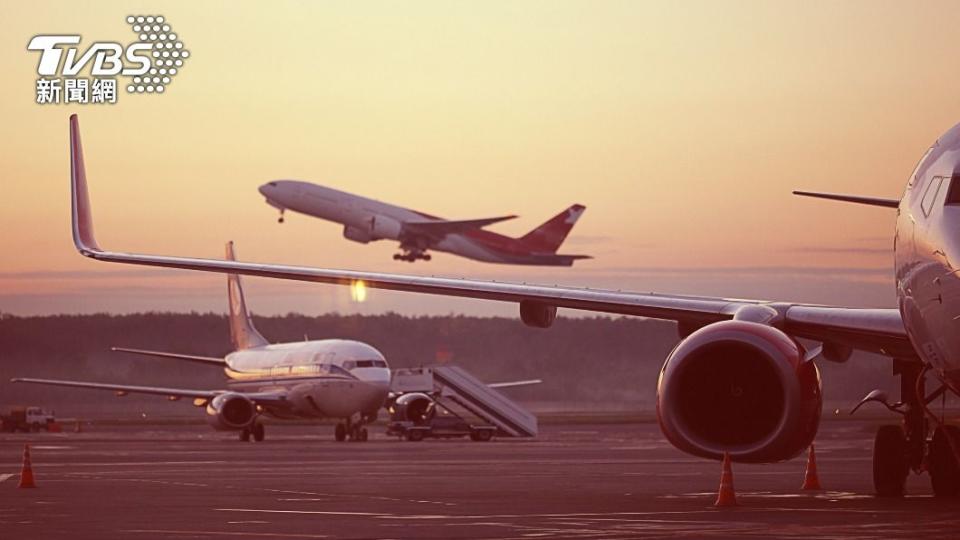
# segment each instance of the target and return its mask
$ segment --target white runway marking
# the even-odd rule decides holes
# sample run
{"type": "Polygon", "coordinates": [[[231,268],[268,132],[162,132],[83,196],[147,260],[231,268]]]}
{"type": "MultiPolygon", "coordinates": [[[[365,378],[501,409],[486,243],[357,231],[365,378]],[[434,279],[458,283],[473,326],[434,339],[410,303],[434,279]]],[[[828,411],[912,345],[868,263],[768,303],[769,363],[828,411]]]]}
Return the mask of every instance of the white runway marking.
{"type": "Polygon", "coordinates": [[[203,535],[218,536],[239,537],[304,538],[310,539],[325,538],[329,538],[329,535],[311,534],[266,533],[241,532],[233,531],[211,531],[189,530],[167,530],[145,529],[134,529],[132,530],[122,530],[121,533],[157,534],[180,535],[187,535],[192,536],[203,535]]]}
{"type": "Polygon", "coordinates": [[[290,510],[256,509],[219,508],[218,508],[215,511],[239,512],[262,513],[290,514],[327,515],[357,516],[374,517],[384,517],[393,516],[390,514],[379,513],[357,512],[324,511],[290,510]]]}

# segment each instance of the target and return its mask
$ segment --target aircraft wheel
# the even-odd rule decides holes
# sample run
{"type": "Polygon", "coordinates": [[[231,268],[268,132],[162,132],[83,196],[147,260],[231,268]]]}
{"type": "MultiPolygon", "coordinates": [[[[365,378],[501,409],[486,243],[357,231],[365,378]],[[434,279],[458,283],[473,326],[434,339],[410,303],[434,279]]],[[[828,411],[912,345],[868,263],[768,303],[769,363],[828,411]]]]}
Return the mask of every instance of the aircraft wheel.
{"type": "Polygon", "coordinates": [[[477,442],[486,442],[491,440],[493,434],[491,430],[483,429],[481,430],[477,430],[471,433],[471,439],[477,442]]]}
{"type": "Polygon", "coordinates": [[[337,423],[335,430],[335,439],[337,442],[341,442],[345,441],[347,434],[346,426],[342,423],[337,423]]]}
{"type": "Polygon", "coordinates": [[[935,429],[930,447],[929,462],[929,471],[934,494],[939,497],[954,497],[960,494],[960,468],[950,440],[952,437],[954,444],[960,444],[960,427],[949,425],[943,425],[935,429]]]}
{"type": "Polygon", "coordinates": [[[875,439],[873,461],[873,477],[876,494],[882,497],[899,497],[903,495],[908,469],[906,458],[906,439],[902,427],[898,425],[884,425],[878,429],[875,439]]]}
{"type": "Polygon", "coordinates": [[[254,441],[258,442],[262,442],[265,437],[265,426],[261,423],[258,422],[254,424],[252,432],[254,441]]]}
{"type": "Polygon", "coordinates": [[[423,440],[425,434],[420,430],[409,430],[406,434],[406,440],[413,442],[417,442],[423,440]]]}
{"type": "Polygon", "coordinates": [[[249,429],[245,428],[240,431],[239,438],[239,440],[243,442],[249,442],[251,433],[249,429]]]}
{"type": "Polygon", "coordinates": [[[424,261],[430,261],[432,258],[432,256],[428,254],[427,254],[422,257],[424,261]]]}

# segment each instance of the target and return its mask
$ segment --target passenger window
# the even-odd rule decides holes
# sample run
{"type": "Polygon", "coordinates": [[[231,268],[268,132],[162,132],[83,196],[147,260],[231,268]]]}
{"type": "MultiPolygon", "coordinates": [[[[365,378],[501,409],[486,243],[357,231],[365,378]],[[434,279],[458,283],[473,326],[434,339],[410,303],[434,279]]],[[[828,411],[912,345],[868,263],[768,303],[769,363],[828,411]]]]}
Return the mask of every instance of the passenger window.
{"type": "Polygon", "coordinates": [[[921,202],[921,206],[924,216],[929,216],[940,189],[943,182],[943,177],[934,177],[927,187],[921,202]]]}
{"type": "Polygon", "coordinates": [[[954,176],[951,180],[950,186],[945,201],[945,205],[956,205],[960,204],[960,176],[954,176]]]}

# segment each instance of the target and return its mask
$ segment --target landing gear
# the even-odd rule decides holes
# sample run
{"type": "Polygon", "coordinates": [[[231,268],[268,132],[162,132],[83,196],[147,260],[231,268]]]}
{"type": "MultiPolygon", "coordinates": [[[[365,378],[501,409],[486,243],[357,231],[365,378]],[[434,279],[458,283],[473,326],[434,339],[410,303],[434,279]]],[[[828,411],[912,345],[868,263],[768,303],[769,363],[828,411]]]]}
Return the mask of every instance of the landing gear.
{"type": "Polygon", "coordinates": [[[905,483],[909,468],[906,459],[906,449],[907,441],[902,427],[898,425],[885,425],[880,427],[875,437],[873,463],[873,477],[875,489],[879,497],[898,497],[903,495],[905,483]]]}
{"type": "Polygon", "coordinates": [[[335,427],[335,441],[340,442],[347,440],[353,442],[364,442],[368,440],[368,431],[363,425],[362,421],[354,423],[351,418],[347,418],[344,422],[337,423],[335,427]]]}
{"type": "Polygon", "coordinates": [[[937,497],[955,497],[960,495],[960,465],[957,460],[955,448],[960,441],[960,427],[949,425],[941,425],[935,429],[930,445],[928,460],[928,468],[931,478],[931,482],[934,493],[937,497]]]}
{"type": "Polygon", "coordinates": [[[280,214],[278,218],[277,222],[281,224],[285,222],[284,213],[284,209],[280,209],[280,214]]]}
{"type": "Polygon", "coordinates": [[[879,391],[871,392],[857,407],[869,401],[877,401],[883,404],[890,410],[903,416],[902,424],[881,426],[876,435],[874,447],[873,468],[874,487],[878,496],[891,497],[902,496],[907,475],[911,471],[918,473],[929,472],[934,493],[939,497],[954,497],[960,494],[960,428],[946,424],[929,410],[928,404],[945,394],[947,388],[944,384],[928,395],[925,389],[925,376],[927,368],[918,362],[894,359],[894,374],[901,377],[901,400],[893,404],[888,402],[884,393],[879,391]],[[931,424],[935,426],[930,438],[931,424]]]}
{"type": "Polygon", "coordinates": [[[412,252],[406,252],[399,254],[394,254],[392,259],[399,261],[414,262],[417,260],[431,261],[432,257],[431,255],[420,251],[416,251],[412,252]]]}
{"type": "Polygon", "coordinates": [[[422,242],[405,241],[400,244],[401,253],[394,254],[393,259],[400,261],[414,262],[418,260],[430,261],[433,258],[427,252],[429,244],[422,242]]]}
{"type": "Polygon", "coordinates": [[[263,424],[259,422],[256,422],[249,427],[244,428],[240,431],[239,440],[243,442],[249,442],[252,436],[253,440],[257,442],[262,442],[265,438],[265,428],[263,424]]]}

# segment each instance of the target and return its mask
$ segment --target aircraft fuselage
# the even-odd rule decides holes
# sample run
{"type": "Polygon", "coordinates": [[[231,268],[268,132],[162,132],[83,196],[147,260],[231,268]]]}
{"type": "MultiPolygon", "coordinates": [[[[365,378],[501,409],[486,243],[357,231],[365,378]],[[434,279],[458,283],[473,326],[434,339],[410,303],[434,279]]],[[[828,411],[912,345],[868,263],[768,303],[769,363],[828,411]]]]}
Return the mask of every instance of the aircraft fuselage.
{"type": "Polygon", "coordinates": [[[960,390],[960,266],[960,140],[960,124],[947,132],[932,146],[920,161],[909,181],[899,206],[894,246],[898,304],[906,330],[920,358],[955,390],[960,390]]]}
{"type": "Polygon", "coordinates": [[[384,356],[374,348],[364,343],[350,340],[329,339],[296,343],[284,343],[236,351],[227,356],[225,372],[230,379],[228,385],[231,390],[245,393],[266,392],[284,392],[287,396],[288,408],[265,410],[271,415],[281,417],[320,418],[346,418],[357,412],[373,418],[384,402],[390,389],[391,373],[384,356]]]}

